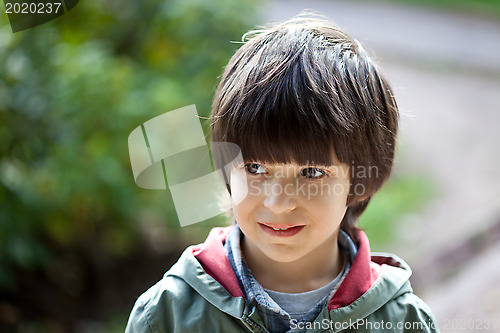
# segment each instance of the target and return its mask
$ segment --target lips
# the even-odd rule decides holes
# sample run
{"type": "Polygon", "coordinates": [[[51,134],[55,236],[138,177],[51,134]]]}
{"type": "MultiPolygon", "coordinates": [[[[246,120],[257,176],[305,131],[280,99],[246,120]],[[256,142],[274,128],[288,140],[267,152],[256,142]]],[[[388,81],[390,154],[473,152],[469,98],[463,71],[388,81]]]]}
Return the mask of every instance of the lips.
{"type": "Polygon", "coordinates": [[[269,227],[275,230],[285,230],[290,229],[294,227],[300,226],[301,225],[291,224],[282,224],[264,223],[259,223],[265,226],[269,227]]]}
{"type": "Polygon", "coordinates": [[[284,237],[290,237],[295,235],[302,231],[305,226],[303,225],[296,225],[282,224],[262,223],[258,223],[260,228],[267,233],[273,236],[284,237]]]}

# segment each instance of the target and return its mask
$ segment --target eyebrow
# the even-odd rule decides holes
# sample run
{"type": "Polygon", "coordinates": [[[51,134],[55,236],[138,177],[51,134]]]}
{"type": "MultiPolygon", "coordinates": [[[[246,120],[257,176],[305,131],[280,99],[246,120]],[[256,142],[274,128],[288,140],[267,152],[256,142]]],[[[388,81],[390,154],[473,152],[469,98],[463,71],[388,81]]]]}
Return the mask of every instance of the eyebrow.
{"type": "Polygon", "coordinates": [[[248,161],[244,161],[244,164],[253,163],[255,163],[260,164],[264,166],[281,165],[291,164],[295,166],[302,167],[308,167],[325,168],[340,167],[341,163],[337,163],[329,165],[321,164],[317,163],[303,164],[297,164],[293,162],[283,163],[269,163],[256,160],[250,160],[248,161]]]}

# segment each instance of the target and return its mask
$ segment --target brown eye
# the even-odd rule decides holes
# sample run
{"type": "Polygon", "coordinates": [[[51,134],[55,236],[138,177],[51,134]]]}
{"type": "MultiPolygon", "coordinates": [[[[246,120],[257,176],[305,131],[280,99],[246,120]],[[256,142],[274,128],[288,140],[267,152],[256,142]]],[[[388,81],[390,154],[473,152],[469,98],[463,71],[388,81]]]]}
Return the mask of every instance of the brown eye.
{"type": "Polygon", "coordinates": [[[245,165],[245,167],[248,173],[253,174],[261,174],[266,172],[265,168],[261,165],[257,163],[249,163],[245,165]]]}
{"type": "Polygon", "coordinates": [[[303,177],[311,179],[319,178],[325,175],[327,173],[326,172],[318,168],[312,167],[308,167],[303,169],[302,169],[299,174],[303,177]]]}

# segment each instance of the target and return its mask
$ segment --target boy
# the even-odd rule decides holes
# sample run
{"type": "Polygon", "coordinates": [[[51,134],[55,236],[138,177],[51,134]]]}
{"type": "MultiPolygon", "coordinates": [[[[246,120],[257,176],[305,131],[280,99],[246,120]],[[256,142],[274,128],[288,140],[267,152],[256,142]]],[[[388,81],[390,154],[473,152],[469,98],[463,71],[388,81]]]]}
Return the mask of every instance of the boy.
{"type": "MultiPolygon", "coordinates": [[[[215,95],[212,111],[212,141],[238,144],[245,162],[225,171],[236,225],[212,230],[204,244],[188,248],[163,279],[141,296],[136,303],[127,326],[127,332],[372,332],[437,332],[430,310],[412,291],[408,279],[412,271],[403,261],[392,255],[371,255],[367,238],[356,226],[356,221],[374,194],[388,178],[392,168],[399,112],[389,85],[358,42],[330,23],[317,18],[300,16],[270,28],[251,32],[246,35],[247,41],[233,56],[225,70],[215,95]]],[[[229,163],[223,153],[214,152],[214,162],[219,168],[229,163]]]]}

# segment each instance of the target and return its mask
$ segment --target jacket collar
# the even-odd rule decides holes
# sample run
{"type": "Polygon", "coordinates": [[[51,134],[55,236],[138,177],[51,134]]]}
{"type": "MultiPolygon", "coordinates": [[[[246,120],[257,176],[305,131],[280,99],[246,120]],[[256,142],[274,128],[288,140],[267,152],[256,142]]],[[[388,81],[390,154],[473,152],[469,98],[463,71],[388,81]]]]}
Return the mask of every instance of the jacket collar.
{"type": "Polygon", "coordinates": [[[205,271],[224,287],[233,297],[244,297],[235,274],[226,256],[224,248],[224,243],[227,236],[232,230],[233,226],[223,228],[217,227],[211,230],[205,242],[202,244],[192,247],[192,253],[196,259],[200,262],[205,271]]]}
{"type": "MultiPolygon", "coordinates": [[[[372,261],[368,240],[364,232],[358,231],[356,235],[358,242],[358,253],[347,275],[329,302],[328,307],[329,311],[349,305],[369,290],[381,274],[382,268],[382,264],[393,264],[399,267],[399,263],[384,262],[384,257],[380,256],[374,257],[372,261]]],[[[206,241],[202,244],[192,247],[192,253],[202,266],[206,273],[210,275],[230,293],[234,297],[245,297],[240,287],[235,274],[226,256],[224,248],[225,239],[234,227],[229,227],[212,229],[209,234],[206,241]]]]}
{"type": "Polygon", "coordinates": [[[333,296],[328,305],[330,311],[350,304],[352,303],[367,291],[368,291],[380,275],[381,266],[371,261],[371,256],[368,238],[363,231],[359,230],[356,233],[356,237],[358,241],[358,252],[354,261],[347,275],[333,296]]]}

